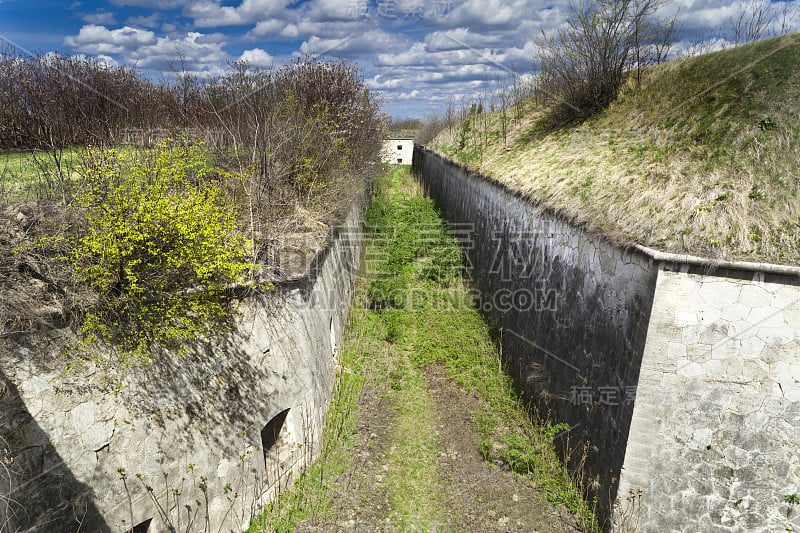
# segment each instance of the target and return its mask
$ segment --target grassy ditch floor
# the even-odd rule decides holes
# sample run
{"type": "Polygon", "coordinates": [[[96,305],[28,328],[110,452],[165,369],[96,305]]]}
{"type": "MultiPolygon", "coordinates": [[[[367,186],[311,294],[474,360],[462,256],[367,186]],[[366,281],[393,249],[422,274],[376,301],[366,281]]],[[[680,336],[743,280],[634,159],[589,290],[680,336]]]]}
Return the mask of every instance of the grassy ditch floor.
{"type": "Polygon", "coordinates": [[[503,373],[499,352],[486,324],[472,307],[460,274],[461,257],[457,242],[449,236],[430,199],[425,199],[407,169],[397,169],[380,181],[368,217],[369,241],[348,334],[343,344],[338,383],[327,422],[324,452],[312,468],[251,526],[250,532],[290,531],[597,531],[593,515],[553,450],[552,437],[564,427],[532,423],[509,378],[503,373]]]}

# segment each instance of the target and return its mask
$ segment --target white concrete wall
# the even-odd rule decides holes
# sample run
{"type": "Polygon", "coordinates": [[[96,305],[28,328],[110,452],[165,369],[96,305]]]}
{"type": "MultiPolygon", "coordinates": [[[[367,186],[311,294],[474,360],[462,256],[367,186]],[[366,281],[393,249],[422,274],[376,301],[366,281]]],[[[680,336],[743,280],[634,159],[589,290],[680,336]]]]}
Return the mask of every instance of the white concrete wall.
{"type": "Polygon", "coordinates": [[[785,504],[784,496],[800,492],[800,286],[762,282],[757,272],[754,281],[671,271],[659,270],[626,454],[618,494],[618,503],[617,530],[627,531],[621,522],[638,523],[641,531],[714,531],[749,532],[800,531],[800,509],[785,504]]]}
{"type": "Polygon", "coordinates": [[[384,142],[384,148],[382,154],[383,161],[390,164],[412,165],[413,150],[414,144],[413,139],[389,139],[384,142]]]}

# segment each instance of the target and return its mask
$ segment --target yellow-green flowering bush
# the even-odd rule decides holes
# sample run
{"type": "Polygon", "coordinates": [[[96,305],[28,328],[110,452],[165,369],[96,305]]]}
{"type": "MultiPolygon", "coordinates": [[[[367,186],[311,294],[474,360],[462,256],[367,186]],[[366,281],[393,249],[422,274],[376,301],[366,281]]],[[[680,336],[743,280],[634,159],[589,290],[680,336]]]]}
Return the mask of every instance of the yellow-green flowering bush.
{"type": "MultiPolygon", "coordinates": [[[[81,235],[75,237],[68,258],[78,281],[97,295],[97,302],[86,311],[81,327],[81,344],[85,348],[99,341],[119,348],[124,366],[150,360],[154,346],[182,349],[186,340],[200,337],[219,330],[221,325],[229,324],[235,310],[225,296],[225,285],[241,280],[249,266],[244,238],[237,228],[235,208],[228,201],[206,162],[206,154],[201,146],[170,146],[163,144],[142,157],[112,150],[86,154],[87,167],[86,180],[71,207],[84,210],[87,223],[81,235]]],[[[237,179],[228,173],[223,179],[237,179]]]]}

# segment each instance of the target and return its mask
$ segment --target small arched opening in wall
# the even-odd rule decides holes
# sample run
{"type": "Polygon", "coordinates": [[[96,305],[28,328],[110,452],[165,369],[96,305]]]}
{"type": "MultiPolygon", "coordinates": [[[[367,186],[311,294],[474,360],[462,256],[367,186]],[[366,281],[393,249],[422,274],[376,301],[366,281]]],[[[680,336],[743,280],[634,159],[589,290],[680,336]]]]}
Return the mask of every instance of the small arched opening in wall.
{"type": "Polygon", "coordinates": [[[265,465],[265,469],[268,466],[267,457],[270,450],[278,443],[281,432],[290,409],[288,408],[275,415],[262,429],[261,434],[262,450],[263,450],[265,465]]]}
{"type": "Polygon", "coordinates": [[[152,519],[150,518],[137,524],[132,528],[125,533],[148,533],[152,519]]]}

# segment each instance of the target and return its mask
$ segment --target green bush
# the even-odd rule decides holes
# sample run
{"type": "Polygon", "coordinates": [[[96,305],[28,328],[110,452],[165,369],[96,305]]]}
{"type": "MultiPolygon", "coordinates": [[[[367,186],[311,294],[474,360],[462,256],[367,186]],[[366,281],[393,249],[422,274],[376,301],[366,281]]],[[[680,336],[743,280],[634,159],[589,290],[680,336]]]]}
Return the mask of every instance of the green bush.
{"type": "MultiPolygon", "coordinates": [[[[237,231],[236,212],[212,177],[203,148],[196,146],[173,147],[163,144],[141,159],[113,150],[87,154],[86,182],[71,208],[85,212],[87,224],[74,241],[68,258],[78,282],[89,288],[96,296],[96,303],[86,311],[81,327],[81,343],[86,347],[97,342],[109,343],[121,348],[123,366],[151,360],[154,346],[182,349],[186,340],[207,335],[229,323],[235,311],[225,294],[226,285],[241,280],[248,267],[245,238],[237,231]]],[[[229,180],[237,177],[227,174],[229,180]]]]}

